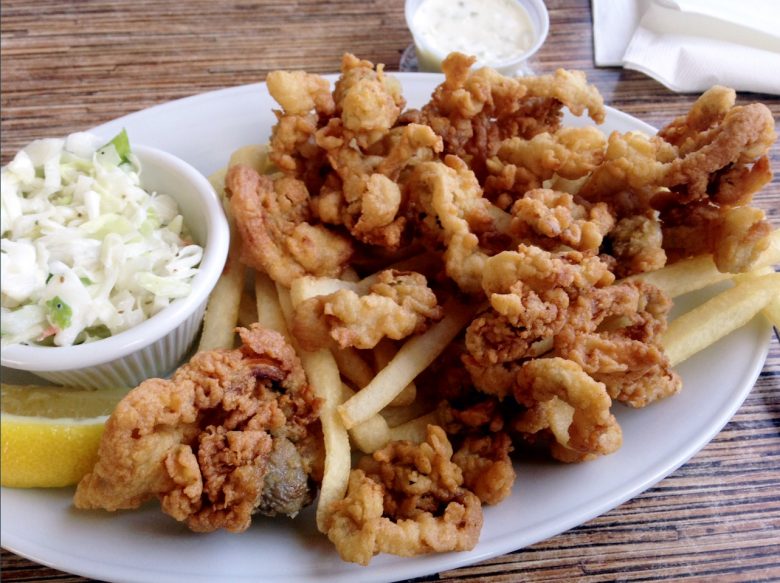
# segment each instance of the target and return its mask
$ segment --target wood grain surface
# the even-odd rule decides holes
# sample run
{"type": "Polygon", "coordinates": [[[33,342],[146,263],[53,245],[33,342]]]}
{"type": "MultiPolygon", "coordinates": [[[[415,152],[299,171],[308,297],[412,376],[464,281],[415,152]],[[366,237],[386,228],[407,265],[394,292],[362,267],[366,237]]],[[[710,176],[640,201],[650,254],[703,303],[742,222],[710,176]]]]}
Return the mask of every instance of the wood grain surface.
{"type": "MultiPolygon", "coordinates": [[[[215,89],[260,81],[271,69],[304,68],[312,72],[335,72],[346,50],[395,70],[411,38],[404,21],[402,0],[282,1],[238,1],[198,0],[171,3],[163,0],[101,1],[1,0],[1,153],[3,165],[31,139],[68,134],[159,103],[215,89]]],[[[768,360],[750,396],[724,430],[694,458],[650,490],[594,520],[536,545],[466,568],[415,580],[494,583],[520,581],[633,581],[668,580],[757,581],[780,580],[780,347],[773,337],[768,360]]],[[[593,67],[591,9],[588,0],[547,0],[551,22],[549,38],[531,65],[542,74],[560,67],[584,69],[610,104],[658,127],[686,111],[696,96],[674,94],[638,72],[593,67]]],[[[31,562],[3,549],[1,567],[2,581],[87,581],[31,562]]],[[[756,199],[777,227],[780,223],[780,181],[777,177],[756,199]]],[[[780,118],[780,99],[772,95],[739,94],[739,102],[762,101],[780,118]]],[[[780,160],[780,146],[771,150],[775,168],[780,160]]]]}

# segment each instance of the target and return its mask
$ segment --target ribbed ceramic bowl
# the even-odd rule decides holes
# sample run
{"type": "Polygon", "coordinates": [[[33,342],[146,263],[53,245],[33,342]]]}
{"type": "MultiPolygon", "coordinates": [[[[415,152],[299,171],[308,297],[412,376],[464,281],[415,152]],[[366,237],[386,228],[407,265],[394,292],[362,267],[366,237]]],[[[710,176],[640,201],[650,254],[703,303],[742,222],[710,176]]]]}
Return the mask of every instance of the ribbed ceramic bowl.
{"type": "Polygon", "coordinates": [[[177,366],[189,351],[199,330],[207,300],[224,267],[229,245],[229,228],[219,199],[207,179],[191,166],[173,155],[150,147],[133,145],[133,151],[140,161],[142,186],[149,191],[165,192],[176,199],[185,222],[195,242],[203,246],[204,252],[199,271],[193,279],[191,294],[176,300],[152,317],[130,329],[108,338],[80,345],[64,347],[49,347],[14,345],[3,348],[0,358],[3,367],[28,371],[55,383],[87,388],[134,387],[146,378],[165,376],[177,366]]]}

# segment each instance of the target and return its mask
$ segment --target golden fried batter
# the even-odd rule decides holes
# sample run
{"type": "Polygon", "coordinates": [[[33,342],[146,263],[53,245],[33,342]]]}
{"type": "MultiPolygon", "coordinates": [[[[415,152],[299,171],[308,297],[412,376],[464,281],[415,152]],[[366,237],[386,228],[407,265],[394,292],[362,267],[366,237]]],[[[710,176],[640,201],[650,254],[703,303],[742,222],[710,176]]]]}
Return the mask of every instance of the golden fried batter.
{"type": "Polygon", "coordinates": [[[73,501],[78,508],[132,509],[151,498],[158,497],[165,512],[197,531],[210,531],[222,528],[239,533],[249,527],[253,512],[295,514],[313,499],[309,477],[317,461],[305,458],[310,450],[305,446],[320,405],[309,386],[297,355],[280,334],[257,326],[239,330],[243,345],[240,349],[200,352],[175,372],[171,380],[148,379],[122,399],[109,419],[99,447],[98,460],[93,470],[80,481],[73,501]]]}
{"type": "Polygon", "coordinates": [[[358,469],[352,470],[346,497],[333,505],[326,532],[343,560],[367,565],[375,554],[382,553],[410,556],[434,552],[469,550],[476,545],[483,520],[481,505],[477,496],[464,488],[462,470],[451,461],[453,451],[445,433],[440,427],[430,425],[426,441],[419,445],[408,442],[392,442],[371,456],[362,458],[358,469]]]}
{"type": "Polygon", "coordinates": [[[547,189],[534,189],[527,192],[513,204],[510,213],[513,218],[510,225],[510,232],[513,236],[526,243],[533,243],[545,249],[554,249],[562,245],[580,251],[597,253],[605,235],[613,228],[615,221],[606,203],[592,204],[566,193],[547,189]]]}
{"type": "Polygon", "coordinates": [[[555,357],[530,360],[523,365],[518,374],[514,398],[528,409],[516,420],[514,428],[522,434],[532,436],[540,432],[549,431],[555,439],[550,448],[551,456],[563,462],[582,461],[615,452],[622,444],[622,432],[614,416],[610,413],[611,401],[604,385],[592,379],[575,362],[555,357]]]}
{"type": "Polygon", "coordinates": [[[659,288],[643,282],[629,281],[603,288],[591,290],[580,295],[572,306],[567,324],[555,338],[555,354],[574,361],[596,380],[605,383],[611,397],[635,407],[643,407],[652,402],[678,392],[681,387],[681,379],[671,368],[660,343],[661,334],[666,329],[666,317],[671,307],[671,300],[659,288]]]}
{"type": "Polygon", "coordinates": [[[516,476],[509,454],[512,449],[511,439],[508,434],[501,432],[488,435],[479,436],[473,435],[468,435],[453,456],[452,461],[460,467],[463,473],[464,486],[469,490],[475,493],[483,504],[496,505],[510,495],[516,476]]]}
{"type": "Polygon", "coordinates": [[[447,275],[453,279],[463,291],[471,293],[478,292],[481,286],[481,276],[487,255],[480,247],[480,241],[475,232],[484,232],[492,229],[493,219],[490,213],[491,204],[482,195],[482,191],[475,176],[461,159],[448,154],[443,162],[424,162],[416,167],[409,180],[409,187],[412,193],[412,212],[417,214],[422,229],[445,246],[444,258],[447,275]]]}
{"type": "Polygon", "coordinates": [[[443,318],[443,310],[432,290],[428,287],[426,278],[419,273],[386,270],[379,273],[366,294],[360,295],[352,290],[344,289],[327,295],[310,298],[296,307],[292,330],[302,347],[312,351],[327,346],[332,338],[340,348],[352,347],[364,349],[374,348],[383,338],[399,340],[411,335],[425,331],[431,323],[443,318]]]}
{"type": "Polygon", "coordinates": [[[226,178],[226,190],[229,195],[237,229],[242,239],[241,259],[245,264],[267,273],[275,280],[287,286],[296,278],[308,274],[322,276],[338,276],[352,256],[352,243],[346,238],[320,225],[307,222],[310,217],[308,203],[309,197],[305,185],[296,179],[284,176],[273,179],[267,176],[262,176],[248,166],[238,165],[230,168],[226,178]]]}
{"type": "Polygon", "coordinates": [[[507,202],[522,195],[529,190],[542,187],[545,181],[557,176],[569,180],[575,180],[585,177],[603,161],[606,145],[606,138],[595,126],[581,128],[562,128],[554,133],[545,132],[537,134],[529,140],[517,137],[504,140],[500,145],[496,155],[487,161],[487,169],[489,174],[485,180],[485,190],[488,197],[493,199],[502,194],[513,193],[506,200],[507,202]]]}

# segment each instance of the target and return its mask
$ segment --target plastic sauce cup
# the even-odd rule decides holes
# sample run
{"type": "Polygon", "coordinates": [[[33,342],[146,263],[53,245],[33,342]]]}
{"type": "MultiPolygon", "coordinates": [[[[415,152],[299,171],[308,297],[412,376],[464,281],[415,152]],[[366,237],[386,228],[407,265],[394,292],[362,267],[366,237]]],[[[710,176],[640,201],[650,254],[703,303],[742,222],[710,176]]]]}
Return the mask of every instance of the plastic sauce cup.
{"type": "MultiPolygon", "coordinates": [[[[479,67],[486,66],[493,68],[505,75],[519,75],[532,73],[527,64],[528,59],[534,55],[545,41],[549,30],[549,15],[543,0],[515,0],[528,14],[532,30],[533,40],[529,48],[516,56],[500,61],[487,61],[478,59],[475,65],[479,67]]],[[[425,0],[406,0],[405,7],[405,17],[407,25],[413,37],[420,71],[441,72],[441,64],[449,52],[443,52],[440,47],[433,47],[416,28],[414,18],[417,11],[425,0]]]]}

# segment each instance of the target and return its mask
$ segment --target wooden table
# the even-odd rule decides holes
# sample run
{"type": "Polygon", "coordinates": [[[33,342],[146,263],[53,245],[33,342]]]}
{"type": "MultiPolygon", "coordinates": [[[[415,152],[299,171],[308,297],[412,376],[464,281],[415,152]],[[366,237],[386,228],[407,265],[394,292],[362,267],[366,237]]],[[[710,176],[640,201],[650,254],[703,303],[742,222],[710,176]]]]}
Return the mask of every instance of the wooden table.
{"type": "MultiPolygon", "coordinates": [[[[7,164],[16,150],[35,138],[64,135],[158,103],[215,89],[261,81],[269,71],[279,68],[304,68],[312,72],[335,72],[345,50],[395,70],[411,38],[404,21],[402,0],[280,1],[260,0],[167,2],[163,0],[96,1],[2,0],[2,162],[7,164]]],[[[763,371],[747,401],[720,434],[692,460],[650,490],[597,519],[541,543],[474,566],[416,580],[498,583],[512,581],[585,581],[708,578],[720,581],[780,579],[780,346],[775,337],[763,371]]],[[[541,74],[562,67],[584,69],[603,94],[607,103],[657,126],[686,111],[696,96],[674,94],[641,74],[616,68],[596,69],[593,62],[591,12],[588,0],[547,0],[551,18],[550,37],[532,64],[541,74]]],[[[3,581],[86,581],[33,563],[3,550],[1,567],[3,581]]],[[[780,180],[776,179],[756,200],[777,227],[780,223],[780,180]]],[[[761,100],[780,118],[780,98],[764,95],[739,95],[740,102],[761,100]]],[[[771,151],[776,166],[780,157],[780,146],[771,151]]]]}

